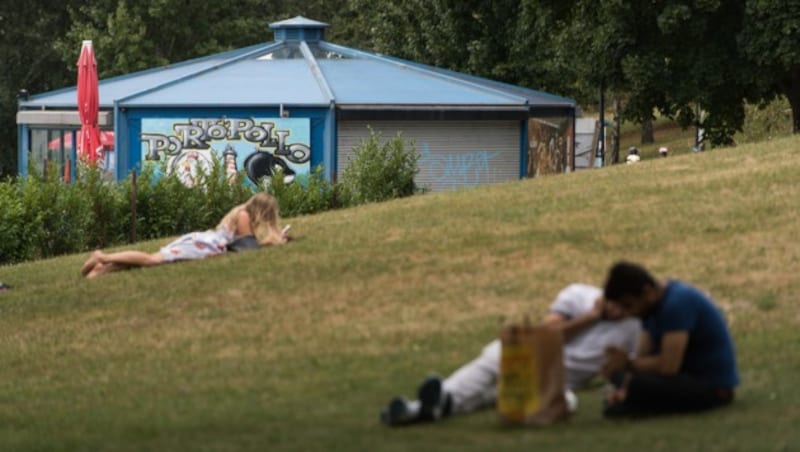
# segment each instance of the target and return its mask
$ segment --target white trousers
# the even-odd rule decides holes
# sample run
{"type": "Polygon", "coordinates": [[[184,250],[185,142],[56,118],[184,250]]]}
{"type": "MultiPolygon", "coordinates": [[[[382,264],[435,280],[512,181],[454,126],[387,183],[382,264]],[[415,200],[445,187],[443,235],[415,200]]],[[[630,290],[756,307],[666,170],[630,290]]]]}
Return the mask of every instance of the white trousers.
{"type": "MultiPolygon", "coordinates": [[[[443,381],[443,390],[452,396],[452,413],[464,413],[495,405],[497,397],[497,382],[499,375],[501,344],[499,339],[493,341],[484,347],[480,355],[454,372],[443,381]]],[[[586,384],[597,372],[565,368],[566,380],[565,384],[567,389],[573,390],[586,384]]]]}

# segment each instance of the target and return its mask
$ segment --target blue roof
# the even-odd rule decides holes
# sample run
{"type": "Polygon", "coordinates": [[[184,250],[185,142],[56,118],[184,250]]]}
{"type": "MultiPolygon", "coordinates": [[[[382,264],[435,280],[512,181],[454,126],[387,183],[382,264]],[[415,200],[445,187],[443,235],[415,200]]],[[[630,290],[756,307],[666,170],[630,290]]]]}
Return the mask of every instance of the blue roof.
{"type": "Polygon", "coordinates": [[[457,105],[461,104],[482,105],[518,105],[525,102],[521,97],[513,97],[500,91],[487,89],[480,85],[467,84],[440,76],[436,72],[421,71],[410,67],[391,64],[376,58],[368,60],[329,60],[320,62],[320,66],[331,86],[338,104],[397,104],[401,105],[424,104],[457,105]]]}
{"type": "MultiPolygon", "coordinates": [[[[101,80],[99,82],[100,108],[113,108],[114,101],[155,86],[159,86],[171,80],[177,80],[192,74],[215,66],[236,57],[258,48],[265,48],[264,44],[257,45],[165,66],[101,80]]],[[[26,101],[21,102],[21,106],[30,107],[67,108],[77,108],[77,88],[73,86],[59,90],[33,95],[26,101]]]]}
{"type": "MultiPolygon", "coordinates": [[[[270,42],[100,81],[100,108],[111,109],[115,101],[125,107],[277,106],[281,104],[289,106],[366,106],[388,108],[402,106],[474,107],[478,109],[484,107],[516,109],[542,107],[565,108],[577,105],[574,100],[542,92],[404,60],[336,45],[322,40],[326,24],[299,17],[271,24],[276,31],[276,41],[270,42]]],[[[22,108],[77,108],[75,86],[37,95],[19,103],[22,108]]]]}
{"type": "Polygon", "coordinates": [[[330,103],[327,98],[320,90],[305,61],[301,60],[285,60],[269,61],[245,60],[232,65],[222,67],[198,76],[188,77],[175,84],[163,87],[138,95],[134,95],[122,101],[121,105],[132,106],[198,106],[215,105],[248,106],[288,104],[310,106],[326,106],[330,103]]]}

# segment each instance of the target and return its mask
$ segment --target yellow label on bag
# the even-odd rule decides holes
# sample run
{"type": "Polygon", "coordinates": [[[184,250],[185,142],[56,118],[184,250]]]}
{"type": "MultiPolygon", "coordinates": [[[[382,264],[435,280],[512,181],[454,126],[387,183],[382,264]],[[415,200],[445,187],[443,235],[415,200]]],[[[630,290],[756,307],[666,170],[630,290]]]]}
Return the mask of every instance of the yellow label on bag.
{"type": "Polygon", "coordinates": [[[499,414],[509,420],[523,422],[527,416],[537,412],[540,408],[541,403],[540,386],[540,374],[533,346],[528,340],[516,343],[503,343],[501,351],[500,376],[498,386],[498,400],[497,405],[499,414]]]}

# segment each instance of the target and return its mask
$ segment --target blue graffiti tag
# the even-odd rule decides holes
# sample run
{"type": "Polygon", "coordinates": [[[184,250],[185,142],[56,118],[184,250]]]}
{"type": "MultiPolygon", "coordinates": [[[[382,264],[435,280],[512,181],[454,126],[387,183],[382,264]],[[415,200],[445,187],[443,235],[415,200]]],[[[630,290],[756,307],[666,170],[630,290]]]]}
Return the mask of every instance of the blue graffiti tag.
{"type": "Polygon", "coordinates": [[[429,178],[436,183],[458,186],[472,186],[481,183],[485,174],[489,172],[490,161],[500,156],[498,152],[482,150],[438,155],[432,152],[428,143],[423,141],[418,164],[420,169],[426,172],[429,178]]]}

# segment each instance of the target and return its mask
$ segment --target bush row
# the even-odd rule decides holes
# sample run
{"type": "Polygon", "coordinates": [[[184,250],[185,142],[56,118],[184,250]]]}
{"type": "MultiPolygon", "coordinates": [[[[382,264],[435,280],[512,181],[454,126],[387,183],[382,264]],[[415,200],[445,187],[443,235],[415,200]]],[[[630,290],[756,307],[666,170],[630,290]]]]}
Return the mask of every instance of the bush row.
{"type": "Polygon", "coordinates": [[[370,131],[370,136],[355,149],[353,158],[339,183],[332,184],[325,177],[321,167],[317,167],[307,176],[287,184],[281,174],[265,180],[257,187],[246,182],[241,172],[235,181],[228,181],[221,161],[215,160],[208,172],[199,174],[195,185],[189,188],[174,174],[168,174],[163,165],[146,165],[140,174],[133,173],[121,182],[104,180],[99,171],[83,168],[74,184],[67,184],[55,179],[48,180],[36,175],[0,182],[0,265],[152,239],[213,228],[231,207],[245,201],[257,191],[264,190],[277,197],[284,218],[413,194],[416,189],[413,178],[417,171],[417,158],[413,148],[407,151],[400,134],[384,143],[380,134],[370,131]]]}

